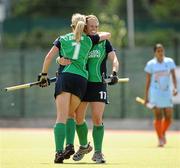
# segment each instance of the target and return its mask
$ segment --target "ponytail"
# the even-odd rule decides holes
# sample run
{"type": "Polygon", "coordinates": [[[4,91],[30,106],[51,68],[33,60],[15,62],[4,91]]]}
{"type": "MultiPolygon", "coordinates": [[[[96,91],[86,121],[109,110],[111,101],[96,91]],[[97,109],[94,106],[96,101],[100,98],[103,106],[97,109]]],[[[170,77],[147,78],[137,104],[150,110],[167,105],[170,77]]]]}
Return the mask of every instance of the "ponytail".
{"type": "Polygon", "coordinates": [[[71,25],[75,36],[75,40],[76,42],[80,42],[83,31],[84,33],[84,28],[86,24],[86,20],[85,15],[82,15],[78,13],[74,14],[73,14],[71,21],[72,23],[71,25]]]}
{"type": "Polygon", "coordinates": [[[82,34],[84,30],[85,24],[83,21],[78,21],[77,25],[76,26],[74,31],[75,37],[76,42],[80,42],[82,34]]]}

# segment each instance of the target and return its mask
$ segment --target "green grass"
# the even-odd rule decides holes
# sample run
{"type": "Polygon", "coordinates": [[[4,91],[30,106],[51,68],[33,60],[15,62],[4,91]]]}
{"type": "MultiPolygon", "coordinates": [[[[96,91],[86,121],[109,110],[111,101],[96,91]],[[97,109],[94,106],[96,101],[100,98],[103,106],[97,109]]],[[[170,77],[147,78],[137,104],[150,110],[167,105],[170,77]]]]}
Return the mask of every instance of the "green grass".
{"type": "MultiPolygon", "coordinates": [[[[157,141],[155,133],[151,131],[144,132],[142,131],[105,131],[104,147],[103,152],[104,152],[107,163],[101,166],[104,168],[180,168],[180,136],[178,132],[174,132],[170,131],[167,136],[168,144],[163,148],[157,148],[157,141]]],[[[65,168],[85,168],[100,167],[100,165],[92,163],[91,159],[93,152],[86,156],[83,160],[79,162],[75,162],[71,159],[65,161],[63,165],[56,165],[53,163],[54,157],[54,143],[53,130],[49,129],[0,129],[0,167],[3,168],[54,168],[58,167],[65,168]]],[[[78,149],[78,142],[76,138],[75,144],[75,148],[78,149]]],[[[90,131],[89,136],[90,141],[92,142],[91,133],[90,131]]]]}

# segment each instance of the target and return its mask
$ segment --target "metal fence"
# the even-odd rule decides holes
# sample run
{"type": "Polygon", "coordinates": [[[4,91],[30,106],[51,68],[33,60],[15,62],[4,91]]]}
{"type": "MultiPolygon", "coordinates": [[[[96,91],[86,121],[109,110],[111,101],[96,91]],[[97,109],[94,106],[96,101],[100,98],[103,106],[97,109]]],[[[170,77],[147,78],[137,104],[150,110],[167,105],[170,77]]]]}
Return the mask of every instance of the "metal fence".
{"type": "MultiPolygon", "coordinates": [[[[138,48],[131,50],[127,50],[125,49],[117,53],[120,62],[120,66],[119,77],[129,77],[130,79],[129,83],[120,84],[113,86],[108,86],[108,90],[110,103],[106,107],[104,115],[105,118],[143,118],[152,117],[152,112],[144,107],[140,105],[135,102],[135,97],[139,96],[143,97],[144,95],[145,78],[144,67],[147,61],[152,58],[153,54],[152,48],[138,48]]],[[[13,91],[14,92],[1,92],[0,97],[0,118],[11,117],[29,117],[33,118],[40,117],[55,117],[56,112],[53,94],[54,94],[54,84],[51,84],[49,88],[44,88],[34,87],[29,89],[13,91]]],[[[37,80],[37,75],[41,70],[44,57],[48,50],[35,49],[37,50],[5,50],[1,51],[0,56],[0,87],[2,88],[18,84],[25,83],[37,80]]],[[[50,68],[49,76],[55,76],[55,74],[57,67],[54,60],[50,68]]],[[[166,49],[166,55],[171,57],[176,60],[174,48],[166,49]]],[[[179,105],[175,107],[175,117],[176,119],[180,118],[179,110],[179,105]]],[[[90,111],[88,111],[88,115],[90,115],[90,111]]],[[[108,62],[108,68],[110,66],[108,62]]],[[[178,66],[180,64],[177,62],[178,66]]],[[[111,69],[109,68],[109,73],[111,69]]]]}

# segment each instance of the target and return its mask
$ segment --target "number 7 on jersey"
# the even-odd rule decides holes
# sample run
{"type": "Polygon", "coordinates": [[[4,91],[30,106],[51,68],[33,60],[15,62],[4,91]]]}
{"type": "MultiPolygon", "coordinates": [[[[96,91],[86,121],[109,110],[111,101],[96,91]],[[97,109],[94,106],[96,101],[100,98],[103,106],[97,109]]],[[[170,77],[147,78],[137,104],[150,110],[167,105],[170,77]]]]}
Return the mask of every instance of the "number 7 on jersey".
{"type": "Polygon", "coordinates": [[[75,47],[72,59],[77,60],[79,55],[80,49],[80,43],[74,42],[73,41],[72,46],[76,46],[75,47]]]}

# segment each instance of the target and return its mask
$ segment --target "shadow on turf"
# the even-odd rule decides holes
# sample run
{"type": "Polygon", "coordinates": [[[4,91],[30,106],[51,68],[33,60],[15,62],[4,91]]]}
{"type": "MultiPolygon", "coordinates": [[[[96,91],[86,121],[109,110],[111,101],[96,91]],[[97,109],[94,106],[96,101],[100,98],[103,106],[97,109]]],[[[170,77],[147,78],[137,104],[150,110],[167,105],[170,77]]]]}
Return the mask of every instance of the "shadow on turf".
{"type": "MultiPolygon", "coordinates": [[[[92,164],[92,165],[120,165],[121,163],[100,163],[98,164],[98,163],[93,163],[93,162],[79,162],[77,163],[77,162],[73,162],[73,163],[62,163],[62,164],[65,164],[66,165],[67,164],[67,165],[83,165],[83,164],[92,164]]],[[[49,164],[49,163],[40,163],[40,164],[46,164],[46,165],[49,164]]],[[[55,165],[61,165],[61,163],[60,164],[55,164],[55,165]]],[[[51,163],[50,163],[51,164],[51,163]]]]}

